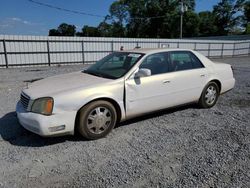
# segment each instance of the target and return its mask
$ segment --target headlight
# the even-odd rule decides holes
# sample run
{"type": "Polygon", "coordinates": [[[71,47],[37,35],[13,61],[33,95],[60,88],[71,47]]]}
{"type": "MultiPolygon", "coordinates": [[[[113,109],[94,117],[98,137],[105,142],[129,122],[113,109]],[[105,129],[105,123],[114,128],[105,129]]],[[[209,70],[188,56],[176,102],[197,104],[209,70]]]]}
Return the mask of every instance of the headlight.
{"type": "Polygon", "coordinates": [[[31,108],[31,112],[37,113],[45,115],[50,115],[52,114],[53,106],[53,98],[47,97],[43,97],[45,98],[41,98],[34,100],[34,101],[31,108]]]}

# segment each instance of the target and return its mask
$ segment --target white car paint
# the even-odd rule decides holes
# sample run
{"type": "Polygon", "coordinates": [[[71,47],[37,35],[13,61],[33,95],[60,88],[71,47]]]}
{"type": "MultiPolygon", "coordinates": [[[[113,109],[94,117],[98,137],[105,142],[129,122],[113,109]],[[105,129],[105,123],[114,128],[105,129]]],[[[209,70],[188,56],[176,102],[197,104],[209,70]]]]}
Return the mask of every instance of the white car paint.
{"type": "Polygon", "coordinates": [[[127,101],[127,115],[135,115],[140,113],[145,110],[148,112],[182,104],[198,100],[202,91],[207,82],[206,77],[201,77],[201,75],[209,74],[204,70],[195,69],[188,71],[182,71],[165,74],[154,75],[150,77],[144,77],[140,79],[141,83],[139,85],[135,83],[134,79],[129,79],[126,83],[126,93],[128,97],[127,101]],[[162,102],[166,100],[166,103],[162,102]],[[183,87],[178,87],[181,85],[183,87]],[[188,83],[192,83],[191,85],[188,83]]]}
{"type": "Polygon", "coordinates": [[[42,136],[46,136],[66,134],[74,134],[76,117],[79,109],[91,101],[103,98],[111,100],[116,103],[120,110],[121,117],[120,121],[142,114],[186,103],[199,101],[202,91],[206,84],[212,80],[218,80],[221,84],[221,93],[228,91],[234,87],[235,81],[230,65],[219,63],[215,63],[199,53],[191,50],[175,49],[137,49],[128,51],[134,53],[145,53],[145,56],[122,77],[115,80],[98,77],[81,72],[81,71],[73,73],[55,76],[35,82],[21,92],[30,97],[29,103],[32,103],[35,99],[43,97],[52,97],[54,100],[53,114],[49,116],[34,113],[25,110],[19,101],[16,108],[17,114],[20,124],[27,129],[42,136]],[[139,82],[134,78],[139,66],[147,56],[156,53],[169,51],[189,51],[196,55],[203,64],[205,68],[186,70],[155,75],[147,77],[142,77],[139,82]],[[60,126],[64,124],[66,129],[54,132],[49,130],[54,127],[60,126]]]}

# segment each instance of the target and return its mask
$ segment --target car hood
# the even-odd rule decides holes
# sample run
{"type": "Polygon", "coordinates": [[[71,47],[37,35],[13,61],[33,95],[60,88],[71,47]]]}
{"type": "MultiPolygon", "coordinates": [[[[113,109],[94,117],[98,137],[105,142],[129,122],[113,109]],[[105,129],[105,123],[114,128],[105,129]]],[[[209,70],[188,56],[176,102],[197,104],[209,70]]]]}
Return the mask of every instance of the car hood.
{"type": "Polygon", "coordinates": [[[113,80],[86,74],[81,71],[79,72],[69,73],[46,78],[35,82],[31,84],[29,84],[27,88],[23,90],[24,93],[31,97],[31,99],[35,99],[41,97],[45,97],[49,96],[54,97],[52,96],[62,92],[81,88],[82,89],[96,86],[100,84],[103,85],[104,83],[108,83],[112,81],[113,80]]]}

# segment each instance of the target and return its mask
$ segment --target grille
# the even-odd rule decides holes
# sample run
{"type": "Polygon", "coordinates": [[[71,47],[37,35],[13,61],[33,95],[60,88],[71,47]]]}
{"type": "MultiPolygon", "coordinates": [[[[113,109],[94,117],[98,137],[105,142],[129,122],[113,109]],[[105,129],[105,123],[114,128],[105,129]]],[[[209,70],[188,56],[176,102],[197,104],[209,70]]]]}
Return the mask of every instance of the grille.
{"type": "Polygon", "coordinates": [[[20,99],[21,103],[26,110],[27,110],[29,103],[30,98],[26,95],[23,93],[21,93],[21,95],[20,99]]]}

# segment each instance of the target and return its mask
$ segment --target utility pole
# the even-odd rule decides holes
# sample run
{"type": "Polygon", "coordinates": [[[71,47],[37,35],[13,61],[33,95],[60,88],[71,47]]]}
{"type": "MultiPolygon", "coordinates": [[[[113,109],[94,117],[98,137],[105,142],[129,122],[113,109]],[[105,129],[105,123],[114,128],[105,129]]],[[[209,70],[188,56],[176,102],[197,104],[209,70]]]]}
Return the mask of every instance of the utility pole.
{"type": "Polygon", "coordinates": [[[183,33],[183,21],[184,7],[183,0],[180,0],[180,39],[182,39],[183,33]]]}

